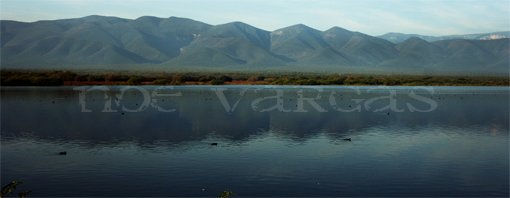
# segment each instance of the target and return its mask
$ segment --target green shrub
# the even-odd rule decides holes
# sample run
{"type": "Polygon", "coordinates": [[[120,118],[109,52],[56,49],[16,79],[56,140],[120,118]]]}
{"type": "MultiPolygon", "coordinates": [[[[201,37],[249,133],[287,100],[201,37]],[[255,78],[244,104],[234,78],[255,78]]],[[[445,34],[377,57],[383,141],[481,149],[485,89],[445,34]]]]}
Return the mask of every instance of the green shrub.
{"type": "Polygon", "coordinates": [[[218,79],[224,82],[231,82],[233,79],[232,78],[228,76],[223,75],[218,78],[218,79]]]}
{"type": "Polygon", "coordinates": [[[223,80],[219,79],[214,79],[209,82],[213,85],[223,85],[225,82],[223,80]]]}
{"type": "Polygon", "coordinates": [[[153,81],[152,80],[152,84],[159,85],[166,85],[171,83],[171,81],[167,79],[157,79],[153,81]]]}
{"type": "Polygon", "coordinates": [[[143,78],[141,77],[135,76],[133,76],[129,78],[127,82],[127,84],[132,85],[139,85],[143,82],[143,78]]]}

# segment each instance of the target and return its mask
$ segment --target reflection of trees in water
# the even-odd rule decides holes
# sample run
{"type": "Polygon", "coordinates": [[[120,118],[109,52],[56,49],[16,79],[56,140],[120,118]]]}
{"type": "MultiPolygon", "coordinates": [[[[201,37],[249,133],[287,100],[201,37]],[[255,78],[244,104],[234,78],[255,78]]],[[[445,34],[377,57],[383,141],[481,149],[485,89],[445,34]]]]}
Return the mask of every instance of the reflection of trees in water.
{"type": "MultiPolygon", "coordinates": [[[[113,113],[104,113],[100,112],[104,103],[100,97],[88,101],[94,111],[90,113],[81,113],[78,103],[77,94],[66,90],[52,91],[29,90],[2,92],[2,136],[19,136],[30,131],[34,137],[44,139],[59,139],[73,141],[85,141],[89,144],[112,144],[129,141],[148,146],[158,143],[177,144],[185,142],[205,140],[210,137],[217,137],[236,142],[248,141],[249,139],[272,131],[278,135],[296,141],[303,141],[324,132],[329,138],[336,139],[345,137],[346,133],[361,133],[367,128],[383,126],[393,126],[417,128],[433,125],[463,128],[471,126],[485,126],[494,130],[508,133],[508,96],[480,95],[465,96],[449,94],[441,96],[438,109],[427,113],[411,112],[407,111],[399,113],[391,112],[338,112],[330,108],[325,112],[310,111],[306,113],[286,112],[257,112],[252,109],[250,102],[259,95],[249,93],[239,103],[234,112],[227,113],[213,93],[206,91],[185,93],[185,97],[177,97],[165,102],[178,110],[172,113],[163,113],[150,108],[143,112],[122,114],[121,111],[113,113]]],[[[338,104],[353,102],[344,96],[344,100],[337,100],[338,104]]],[[[290,101],[289,107],[293,106],[293,96],[286,96],[286,101],[290,101]]],[[[327,108],[327,100],[320,100],[319,104],[327,108]]],[[[137,105],[136,98],[124,105],[137,105]]],[[[230,97],[232,103],[236,98],[230,97]]]]}

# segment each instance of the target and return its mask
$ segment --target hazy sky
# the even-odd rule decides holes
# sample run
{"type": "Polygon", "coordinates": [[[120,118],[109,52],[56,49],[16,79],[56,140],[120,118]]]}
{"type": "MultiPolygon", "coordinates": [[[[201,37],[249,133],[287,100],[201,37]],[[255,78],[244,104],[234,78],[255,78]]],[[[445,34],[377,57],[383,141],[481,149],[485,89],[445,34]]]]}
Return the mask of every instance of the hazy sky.
{"type": "Polygon", "coordinates": [[[175,16],[189,18],[215,25],[235,21],[241,21],[266,30],[273,30],[295,24],[302,23],[320,30],[325,30],[333,26],[337,26],[373,35],[378,35],[390,32],[412,33],[432,35],[463,34],[510,30],[510,0],[406,0],[359,0],[353,1],[341,0],[179,0],[0,0],[0,15],[1,19],[24,21],[34,21],[46,19],[76,18],[94,14],[101,15],[115,16],[132,19],[146,15],[161,17],[175,16]]]}

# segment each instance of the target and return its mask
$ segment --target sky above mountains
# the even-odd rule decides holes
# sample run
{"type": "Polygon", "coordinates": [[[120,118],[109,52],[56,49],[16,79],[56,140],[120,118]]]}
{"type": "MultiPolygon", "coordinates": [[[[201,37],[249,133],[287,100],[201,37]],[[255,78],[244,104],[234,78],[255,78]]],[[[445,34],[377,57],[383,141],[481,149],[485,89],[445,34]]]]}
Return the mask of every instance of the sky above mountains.
{"type": "Polygon", "coordinates": [[[404,1],[390,0],[348,0],[344,1],[330,0],[288,0],[284,1],[268,0],[213,0],[209,1],[193,0],[41,0],[0,0],[0,18],[4,20],[31,21],[81,17],[89,15],[100,15],[115,16],[133,19],[147,15],[162,17],[176,16],[190,18],[214,25],[237,21],[244,22],[271,31],[279,28],[301,23],[320,30],[325,30],[333,26],[337,26],[374,35],[379,35],[389,32],[402,32],[437,36],[442,35],[505,31],[510,29],[510,0],[476,0],[450,0],[446,1],[432,0],[408,0],[404,1]]]}

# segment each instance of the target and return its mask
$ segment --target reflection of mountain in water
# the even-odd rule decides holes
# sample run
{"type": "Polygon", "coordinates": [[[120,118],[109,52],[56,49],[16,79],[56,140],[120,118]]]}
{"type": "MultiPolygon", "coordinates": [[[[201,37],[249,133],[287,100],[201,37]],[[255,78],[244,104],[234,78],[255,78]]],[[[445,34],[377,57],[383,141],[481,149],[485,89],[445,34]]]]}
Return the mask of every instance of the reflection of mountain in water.
{"type": "MultiPolygon", "coordinates": [[[[411,129],[434,126],[463,128],[475,126],[485,129],[494,129],[508,134],[508,92],[505,88],[501,92],[491,94],[479,93],[474,89],[469,92],[460,93],[422,94],[438,102],[438,109],[428,113],[410,112],[406,107],[407,102],[419,107],[420,103],[406,96],[407,90],[401,90],[396,96],[399,108],[404,108],[404,112],[381,111],[377,112],[368,111],[364,109],[360,112],[338,112],[333,109],[329,101],[330,90],[324,91],[317,103],[329,112],[318,112],[305,102],[305,109],[309,112],[258,112],[253,110],[251,103],[257,98],[275,95],[275,89],[250,90],[241,98],[233,113],[226,112],[215,93],[208,88],[182,88],[183,97],[158,98],[158,104],[165,108],[176,108],[175,112],[158,112],[155,108],[149,107],[144,111],[135,113],[125,113],[119,108],[118,112],[105,113],[101,112],[105,102],[103,92],[90,92],[87,98],[87,103],[90,113],[82,113],[78,101],[78,92],[63,88],[49,90],[42,88],[26,88],[22,89],[3,89],[1,106],[2,136],[7,137],[28,135],[43,139],[62,139],[68,141],[82,141],[88,144],[113,144],[126,141],[133,141],[145,146],[159,142],[174,144],[192,141],[198,141],[213,137],[223,138],[229,141],[245,141],[257,136],[271,132],[283,137],[297,141],[302,141],[322,133],[334,140],[364,132],[366,128],[399,126],[411,129]]],[[[355,99],[365,99],[388,95],[387,90],[374,93],[364,93],[358,96],[353,92],[342,92],[335,98],[338,106],[347,109],[356,107],[355,99]]],[[[285,93],[283,99],[285,110],[296,110],[297,89],[282,88],[285,93]]],[[[136,92],[128,92],[119,103],[131,109],[138,108],[142,101],[141,95],[136,92]]],[[[224,93],[231,106],[239,99],[241,88],[230,88],[224,93]]],[[[317,95],[316,90],[304,88],[306,97],[317,95]]],[[[273,106],[276,100],[269,100],[260,104],[264,107],[273,106]]],[[[111,91],[112,95],[119,92],[111,91]]]]}

